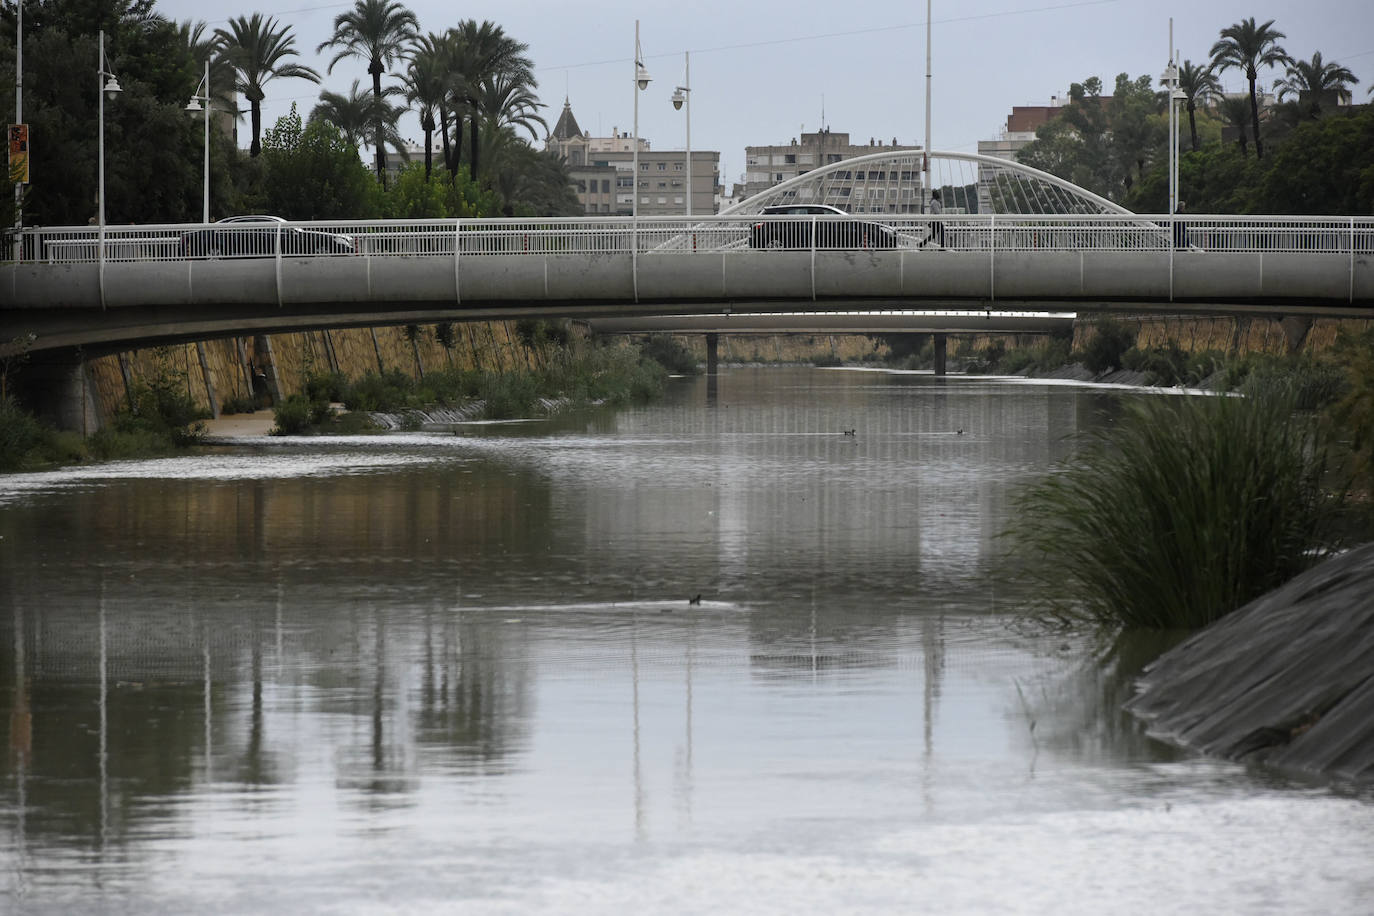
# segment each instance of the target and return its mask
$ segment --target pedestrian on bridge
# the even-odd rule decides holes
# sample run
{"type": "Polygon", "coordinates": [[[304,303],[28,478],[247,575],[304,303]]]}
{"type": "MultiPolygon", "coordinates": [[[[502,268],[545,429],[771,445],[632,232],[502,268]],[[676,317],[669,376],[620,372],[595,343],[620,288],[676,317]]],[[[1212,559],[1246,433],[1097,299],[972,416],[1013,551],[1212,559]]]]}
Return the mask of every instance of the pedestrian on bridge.
{"type": "Polygon", "coordinates": [[[1180,198],[1177,204],[1174,218],[1173,229],[1174,245],[1177,250],[1185,250],[1188,246],[1186,236],[1186,224],[1183,218],[1186,202],[1180,198]]]}
{"type": "MultiPolygon", "coordinates": [[[[944,227],[943,221],[933,220],[930,226],[930,233],[923,244],[923,248],[926,243],[934,241],[942,250],[945,246],[944,227]]],[[[936,189],[931,192],[928,211],[933,216],[939,216],[943,211],[943,207],[940,190],[936,189]]]]}

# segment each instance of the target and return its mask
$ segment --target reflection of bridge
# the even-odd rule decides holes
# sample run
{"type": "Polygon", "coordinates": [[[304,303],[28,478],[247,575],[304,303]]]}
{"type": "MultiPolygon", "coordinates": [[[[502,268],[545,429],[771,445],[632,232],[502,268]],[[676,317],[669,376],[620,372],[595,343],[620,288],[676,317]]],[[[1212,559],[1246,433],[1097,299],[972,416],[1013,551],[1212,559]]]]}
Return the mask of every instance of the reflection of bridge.
{"type": "Polygon", "coordinates": [[[36,334],[32,349],[83,347],[89,352],[249,333],[528,316],[644,316],[721,311],[742,312],[994,308],[1001,310],[1161,309],[1176,312],[1266,311],[1271,314],[1370,315],[1374,309],[1374,218],[1188,217],[1187,222],[1126,212],[1059,179],[1001,160],[958,154],[931,154],[937,184],[946,191],[942,250],[922,243],[933,233],[914,155],[885,152],[820,167],[718,216],[683,219],[418,220],[303,224],[325,238],[342,235],[353,254],[306,254],[291,225],[221,227],[235,242],[182,253],[183,225],[25,230],[18,244],[23,259],[0,266],[0,342],[36,334]],[[765,221],[791,223],[806,242],[788,251],[751,248],[750,228],[765,221]],[[857,234],[861,246],[880,235],[894,247],[841,249],[816,247],[816,239],[855,237],[853,233],[817,233],[815,225],[856,220],[877,231],[857,234]],[[763,205],[842,204],[848,215],[757,215],[763,205]]]}

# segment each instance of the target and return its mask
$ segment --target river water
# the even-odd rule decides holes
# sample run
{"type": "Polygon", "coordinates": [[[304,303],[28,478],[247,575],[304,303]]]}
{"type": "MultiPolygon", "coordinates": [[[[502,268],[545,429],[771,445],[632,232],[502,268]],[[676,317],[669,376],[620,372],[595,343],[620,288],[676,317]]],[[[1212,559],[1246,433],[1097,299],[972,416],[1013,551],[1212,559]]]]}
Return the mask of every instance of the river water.
{"type": "Polygon", "coordinates": [[[659,405],[534,422],[337,440],[239,439],[201,455],[0,478],[0,730],[0,911],[11,913],[1056,913],[1355,913],[1374,907],[1374,801],[1190,755],[1155,742],[1119,710],[1134,671],[1161,647],[1043,633],[1017,624],[1024,596],[1000,562],[1015,489],[1046,471],[1132,394],[1039,383],[816,369],[734,369],[709,393],[705,379],[679,380],[659,405]]]}

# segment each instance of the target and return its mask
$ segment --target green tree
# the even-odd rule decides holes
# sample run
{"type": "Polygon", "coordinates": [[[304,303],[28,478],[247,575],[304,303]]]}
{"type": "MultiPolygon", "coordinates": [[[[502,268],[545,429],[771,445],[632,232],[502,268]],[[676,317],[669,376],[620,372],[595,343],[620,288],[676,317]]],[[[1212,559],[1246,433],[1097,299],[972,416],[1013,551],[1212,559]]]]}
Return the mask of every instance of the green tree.
{"type": "Polygon", "coordinates": [[[462,168],[456,177],[443,172],[426,173],[418,162],[398,173],[396,179],[386,193],[386,214],[389,218],[402,219],[476,218],[497,215],[500,211],[497,195],[492,191],[484,190],[471,180],[462,168]]]}
{"type": "Polygon", "coordinates": [[[1148,165],[1162,153],[1167,156],[1167,122],[1158,115],[1164,110],[1165,100],[1162,94],[1154,93],[1150,76],[1141,76],[1133,81],[1123,72],[1117,76],[1113,96],[1108,105],[1110,145],[1122,186],[1114,192],[1113,199],[1120,200],[1144,174],[1148,165]]]}
{"type": "Polygon", "coordinates": [[[215,33],[223,53],[234,69],[237,77],[235,88],[249,101],[252,136],[249,156],[256,157],[261,153],[261,104],[265,97],[264,85],[276,78],[300,78],[319,83],[320,75],[311,68],[291,62],[287,58],[299,56],[288,26],[277,27],[275,19],[255,13],[250,17],[240,16],[229,20],[229,29],[217,29],[215,33]]]}
{"type": "Polygon", "coordinates": [[[263,144],[262,209],[292,220],[357,219],[375,218],[381,214],[382,204],[378,187],[359,157],[357,151],[332,124],[322,120],[313,121],[304,127],[293,103],[290,113],[278,119],[275,126],[266,133],[263,144]]]}
{"type": "Polygon", "coordinates": [[[1284,33],[1272,28],[1274,19],[1257,26],[1255,18],[1251,17],[1220,30],[1220,39],[1211,47],[1212,68],[1219,73],[1234,68],[1242,71],[1247,78],[1251,111],[1250,117],[1257,158],[1263,158],[1257,88],[1258,71],[1260,67],[1283,66],[1291,60],[1278,41],[1286,37],[1284,33]]]}
{"type": "Polygon", "coordinates": [[[316,52],[332,47],[339,49],[328,65],[327,73],[343,58],[352,56],[367,60],[376,106],[373,112],[377,180],[384,183],[386,171],[386,125],[382,116],[384,99],[380,77],[394,60],[401,59],[418,34],[418,22],[414,14],[403,5],[393,0],[356,0],[354,8],[336,17],[332,37],[319,45],[316,52]]]}
{"type": "Polygon", "coordinates": [[[1260,188],[1260,197],[1266,212],[1305,215],[1352,215],[1374,213],[1374,190],[1367,177],[1374,174],[1374,111],[1367,107],[1350,115],[1330,117],[1304,123],[1291,133],[1272,156],[1272,164],[1267,167],[1260,188]]]}
{"type": "Polygon", "coordinates": [[[1018,161],[1068,180],[1090,191],[1109,197],[1118,182],[1114,162],[1110,154],[1109,124],[1100,79],[1094,76],[1070,86],[1070,102],[1059,115],[1037,129],[1036,139],[1017,152],[1018,161]]]}
{"type": "Polygon", "coordinates": [[[1296,96],[1300,103],[1307,95],[1307,103],[1303,112],[1306,117],[1315,118],[1321,114],[1321,103],[1324,96],[1347,91],[1349,87],[1359,81],[1349,69],[1334,62],[1325,62],[1320,51],[1316,51],[1310,61],[1294,60],[1289,63],[1285,77],[1275,80],[1274,89],[1278,91],[1278,97],[1281,102],[1290,94],[1296,96]]]}

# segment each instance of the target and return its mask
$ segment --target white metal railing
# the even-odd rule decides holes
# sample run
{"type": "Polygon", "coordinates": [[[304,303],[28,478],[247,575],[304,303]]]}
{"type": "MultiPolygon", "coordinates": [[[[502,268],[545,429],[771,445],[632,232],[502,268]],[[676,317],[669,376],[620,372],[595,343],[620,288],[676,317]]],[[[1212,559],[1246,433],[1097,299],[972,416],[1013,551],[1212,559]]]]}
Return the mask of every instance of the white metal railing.
{"type": "Polygon", "coordinates": [[[934,251],[960,252],[1167,251],[1334,253],[1357,256],[1374,251],[1374,217],[1155,216],[1126,214],[1057,216],[971,215],[857,215],[850,216],[804,215],[703,216],[690,218],[640,217],[636,223],[624,217],[518,219],[275,222],[271,223],[105,226],[103,250],[100,230],[94,226],[25,229],[4,243],[4,252],[25,261],[76,263],[252,258],[584,255],[636,253],[644,256],[772,250],[791,251],[851,250],[934,251]]]}

